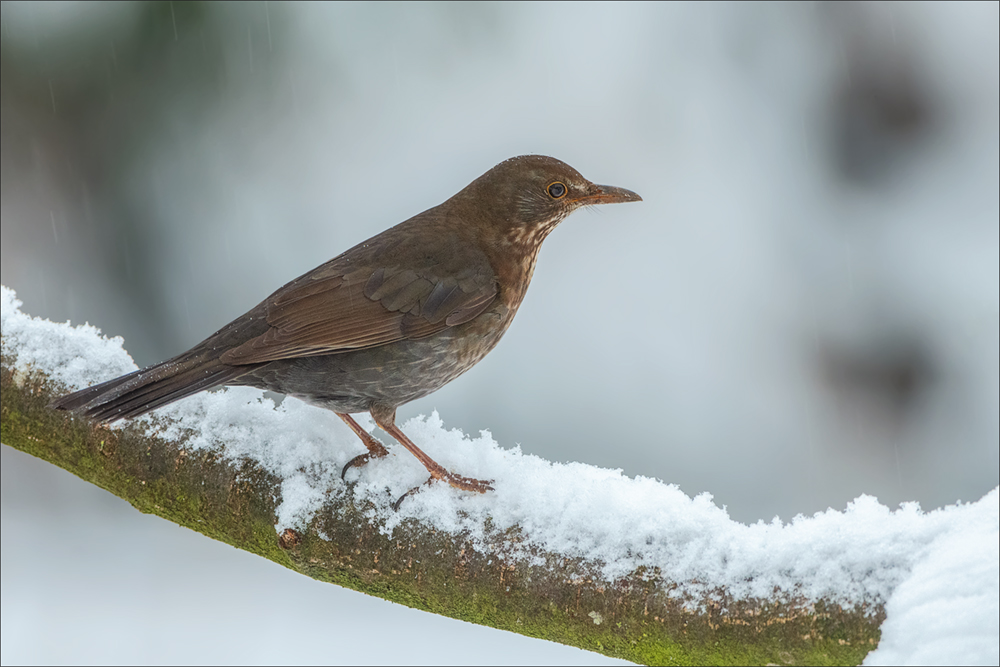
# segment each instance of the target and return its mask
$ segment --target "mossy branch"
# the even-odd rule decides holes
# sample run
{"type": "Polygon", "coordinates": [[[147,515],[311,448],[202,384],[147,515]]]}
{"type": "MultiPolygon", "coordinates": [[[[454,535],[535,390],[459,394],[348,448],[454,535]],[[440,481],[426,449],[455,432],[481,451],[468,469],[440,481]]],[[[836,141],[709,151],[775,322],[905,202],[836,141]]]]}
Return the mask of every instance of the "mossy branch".
{"type": "Polygon", "coordinates": [[[877,642],[884,614],[881,608],[842,609],[839,605],[804,601],[731,599],[722,591],[693,611],[667,593],[674,587],[669,572],[643,571],[617,582],[602,581],[596,566],[557,554],[535,551],[531,559],[513,555],[510,545],[518,542],[517,529],[498,534],[487,552],[414,521],[406,522],[388,538],[366,519],[361,500],[348,493],[335,494],[304,531],[276,533],[275,509],[280,500],[280,481],[251,462],[236,464],[213,452],[186,450],[184,444],[147,436],[137,425],[111,430],[45,407],[61,390],[42,371],[14,369],[11,358],[2,357],[1,442],[59,466],[129,501],[133,506],[310,576],[418,609],[648,664],[858,664],[877,642]]]}

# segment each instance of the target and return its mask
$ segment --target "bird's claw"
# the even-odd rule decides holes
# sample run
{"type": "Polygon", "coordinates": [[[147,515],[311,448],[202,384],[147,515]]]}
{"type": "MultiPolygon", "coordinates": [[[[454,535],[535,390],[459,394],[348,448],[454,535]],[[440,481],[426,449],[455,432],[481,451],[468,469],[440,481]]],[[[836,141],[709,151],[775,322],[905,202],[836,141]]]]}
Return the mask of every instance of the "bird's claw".
{"type": "Polygon", "coordinates": [[[433,474],[421,485],[412,488],[397,499],[392,506],[394,511],[398,511],[403,501],[408,497],[419,491],[422,486],[427,486],[439,480],[446,482],[451,486],[462,490],[483,493],[494,490],[492,486],[493,480],[487,481],[464,477],[445,471],[443,473],[433,474]]]}
{"type": "Polygon", "coordinates": [[[411,495],[417,492],[421,487],[429,484],[434,481],[434,477],[430,477],[423,485],[417,486],[412,488],[402,495],[394,502],[392,506],[393,510],[398,512],[399,508],[404,500],[411,495]]]}
{"type": "Polygon", "coordinates": [[[447,472],[439,479],[446,482],[453,487],[463,490],[483,493],[494,490],[493,485],[493,479],[489,481],[466,477],[447,472]]]}
{"type": "Polygon", "coordinates": [[[345,481],[345,475],[350,468],[363,465],[369,461],[372,457],[370,453],[365,453],[354,457],[346,463],[342,470],[341,475],[342,481],[345,481]]]}

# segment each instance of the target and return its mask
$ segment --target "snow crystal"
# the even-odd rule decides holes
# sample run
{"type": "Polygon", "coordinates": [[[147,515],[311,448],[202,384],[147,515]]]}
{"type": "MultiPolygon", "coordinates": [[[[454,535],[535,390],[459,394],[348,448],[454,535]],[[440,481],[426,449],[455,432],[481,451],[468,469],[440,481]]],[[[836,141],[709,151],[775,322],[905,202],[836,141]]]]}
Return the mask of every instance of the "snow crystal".
{"type": "MultiPolygon", "coordinates": [[[[355,493],[371,500],[370,518],[389,534],[404,520],[412,517],[440,530],[463,534],[482,547],[486,542],[486,519],[499,532],[518,525],[523,544],[597,563],[608,580],[628,575],[640,567],[659,568],[680,584],[677,594],[698,596],[722,586],[733,596],[772,597],[775,588],[811,599],[825,598],[846,604],[887,601],[882,645],[868,657],[869,664],[947,662],[998,662],[998,606],[998,490],[977,501],[924,513],[915,502],[891,511],[871,496],[860,496],[844,510],[747,525],[735,521],[706,494],[691,498],[672,484],[578,463],[554,463],[498,445],[486,430],[474,438],[446,427],[437,412],[404,423],[401,428],[437,462],[464,475],[494,480],[495,491],[484,495],[461,492],[442,484],[430,485],[406,500],[397,513],[390,506],[396,497],[427,479],[427,472],[400,446],[386,438],[390,456],[347,473],[355,493]]],[[[151,429],[169,438],[186,432],[189,448],[223,448],[227,457],[253,460],[282,480],[277,529],[302,528],[322,507],[330,490],[336,493],[346,488],[338,475],[345,462],[365,449],[353,433],[332,413],[289,399],[276,406],[255,389],[234,388],[192,396],[140,419],[151,429]]],[[[52,323],[23,314],[12,290],[1,288],[3,354],[12,359],[16,369],[38,368],[73,389],[135,369],[119,338],[105,339],[95,327],[52,323]]],[[[365,415],[358,420],[369,431],[374,423],[365,415]]]]}

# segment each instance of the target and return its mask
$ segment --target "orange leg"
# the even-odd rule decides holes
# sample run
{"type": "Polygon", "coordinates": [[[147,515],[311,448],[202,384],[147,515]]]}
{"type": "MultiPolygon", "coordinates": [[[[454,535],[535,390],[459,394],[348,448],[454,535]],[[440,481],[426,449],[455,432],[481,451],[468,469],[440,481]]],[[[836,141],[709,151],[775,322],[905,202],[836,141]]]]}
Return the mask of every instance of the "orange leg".
{"type": "MultiPolygon", "coordinates": [[[[456,488],[481,493],[492,490],[491,481],[486,481],[465,477],[452,473],[436,462],[414,444],[394,423],[395,413],[395,408],[382,408],[378,406],[373,406],[371,413],[378,426],[391,435],[414,455],[430,472],[431,480],[439,480],[444,481],[456,488]]],[[[417,490],[416,487],[406,494],[397,501],[397,506],[404,498],[417,490]]]]}
{"type": "Polygon", "coordinates": [[[341,476],[343,481],[346,472],[352,467],[359,466],[364,464],[372,458],[381,458],[387,456],[388,452],[382,444],[362,428],[349,414],[336,413],[358,436],[362,441],[368,450],[368,452],[352,458],[343,468],[341,476]]]}

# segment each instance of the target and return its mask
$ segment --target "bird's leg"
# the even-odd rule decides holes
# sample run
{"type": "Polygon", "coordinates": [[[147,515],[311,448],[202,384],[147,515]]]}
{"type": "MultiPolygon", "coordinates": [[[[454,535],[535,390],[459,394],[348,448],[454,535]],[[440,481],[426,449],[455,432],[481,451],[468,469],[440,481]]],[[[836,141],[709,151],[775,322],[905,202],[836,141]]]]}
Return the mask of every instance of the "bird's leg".
{"type": "Polygon", "coordinates": [[[362,441],[368,450],[368,452],[357,456],[353,458],[344,466],[341,476],[343,480],[348,470],[352,467],[363,465],[373,458],[381,458],[387,456],[388,452],[384,446],[376,439],[362,428],[349,414],[337,413],[337,416],[341,418],[358,436],[362,441]]]}
{"type": "MultiPolygon", "coordinates": [[[[388,433],[407,449],[427,468],[431,476],[428,483],[434,480],[444,481],[456,488],[481,493],[492,490],[491,482],[462,476],[452,473],[436,462],[414,444],[394,423],[395,409],[373,406],[371,413],[378,426],[388,433]]],[[[408,496],[417,491],[420,487],[416,487],[405,494],[393,506],[398,509],[399,504],[408,496]]]]}

